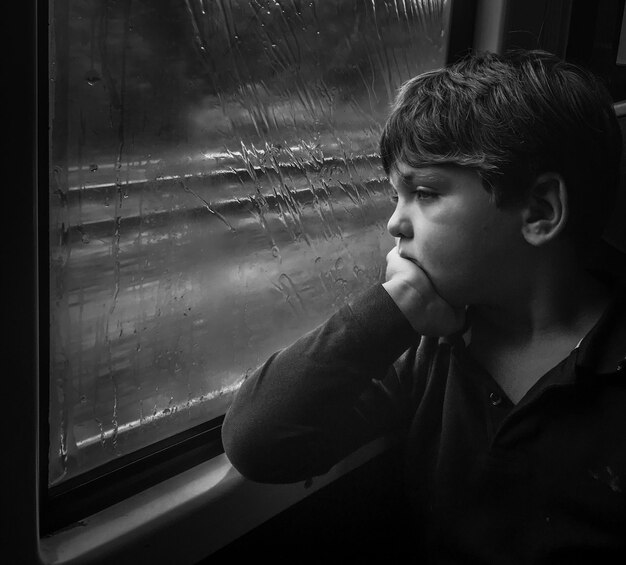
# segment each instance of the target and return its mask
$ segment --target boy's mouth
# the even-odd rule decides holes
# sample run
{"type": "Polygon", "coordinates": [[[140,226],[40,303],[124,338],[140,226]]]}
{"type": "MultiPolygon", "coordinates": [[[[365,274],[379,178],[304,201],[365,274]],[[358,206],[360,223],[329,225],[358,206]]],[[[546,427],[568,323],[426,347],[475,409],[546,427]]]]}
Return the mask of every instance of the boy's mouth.
{"type": "Polygon", "coordinates": [[[399,256],[403,258],[412,262],[421,268],[422,268],[422,266],[419,261],[418,261],[407,253],[399,246],[398,247],[398,252],[399,256]]]}

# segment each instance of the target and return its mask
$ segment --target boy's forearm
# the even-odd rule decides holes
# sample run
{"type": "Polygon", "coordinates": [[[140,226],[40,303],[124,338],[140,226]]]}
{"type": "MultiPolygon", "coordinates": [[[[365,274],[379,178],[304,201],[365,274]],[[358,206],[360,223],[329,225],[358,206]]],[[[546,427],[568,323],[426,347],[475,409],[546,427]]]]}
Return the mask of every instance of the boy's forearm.
{"type": "Polygon", "coordinates": [[[377,429],[377,423],[364,420],[354,408],[358,398],[371,383],[372,379],[383,379],[393,362],[415,338],[414,331],[381,286],[369,290],[348,306],[341,309],[325,323],[273,357],[244,382],[226,416],[222,432],[226,452],[235,466],[245,475],[264,482],[278,482],[295,481],[325,472],[343,456],[383,431],[377,429]]]}

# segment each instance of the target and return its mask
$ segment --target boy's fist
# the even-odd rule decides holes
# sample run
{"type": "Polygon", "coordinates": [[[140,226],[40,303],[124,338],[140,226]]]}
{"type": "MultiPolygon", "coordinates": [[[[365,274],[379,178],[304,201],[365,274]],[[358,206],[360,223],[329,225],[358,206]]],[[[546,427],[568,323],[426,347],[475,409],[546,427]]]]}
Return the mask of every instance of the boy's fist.
{"type": "Polygon", "coordinates": [[[465,308],[453,308],[437,292],[425,271],[413,261],[400,257],[397,245],[387,255],[386,281],[383,286],[411,324],[415,331],[422,335],[431,336],[447,336],[463,328],[465,321],[465,308]]]}

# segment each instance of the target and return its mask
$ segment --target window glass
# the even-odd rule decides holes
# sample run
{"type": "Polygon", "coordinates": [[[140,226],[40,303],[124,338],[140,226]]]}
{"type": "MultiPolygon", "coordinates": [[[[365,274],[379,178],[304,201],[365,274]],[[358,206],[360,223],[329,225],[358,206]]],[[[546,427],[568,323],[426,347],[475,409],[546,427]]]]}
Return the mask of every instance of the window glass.
{"type": "Polygon", "coordinates": [[[51,3],[50,49],[50,249],[51,337],[49,485],[53,485],[154,442],[223,414],[241,379],[269,355],[319,323],[358,292],[382,279],[385,255],[393,243],[384,230],[393,205],[378,155],[378,139],[389,105],[399,85],[410,76],[445,63],[448,2],[444,0],[198,0],[155,2],[144,0],[56,0],[51,3]]]}

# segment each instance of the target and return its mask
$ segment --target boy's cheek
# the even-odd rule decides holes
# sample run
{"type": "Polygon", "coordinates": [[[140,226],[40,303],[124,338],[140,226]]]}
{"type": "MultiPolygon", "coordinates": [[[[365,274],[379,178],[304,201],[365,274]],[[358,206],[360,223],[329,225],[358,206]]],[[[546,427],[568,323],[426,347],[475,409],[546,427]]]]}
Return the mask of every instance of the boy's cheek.
{"type": "Polygon", "coordinates": [[[463,307],[469,303],[480,291],[480,287],[485,283],[480,280],[480,269],[478,265],[473,265],[471,259],[469,262],[467,257],[463,258],[450,256],[446,257],[441,257],[439,261],[426,268],[428,274],[438,294],[452,306],[457,307],[463,307]]]}
{"type": "Polygon", "coordinates": [[[485,251],[485,243],[477,244],[475,236],[470,229],[460,230],[455,229],[421,234],[423,238],[414,240],[416,244],[411,251],[417,257],[439,295],[451,305],[457,307],[463,307],[480,293],[481,288],[487,281],[482,280],[482,275],[485,270],[484,263],[487,259],[481,249],[485,251]]]}
{"type": "Polygon", "coordinates": [[[433,284],[438,294],[451,306],[457,308],[461,308],[468,304],[469,298],[471,294],[470,289],[466,287],[467,280],[451,280],[448,278],[437,280],[433,280],[433,284]]]}

